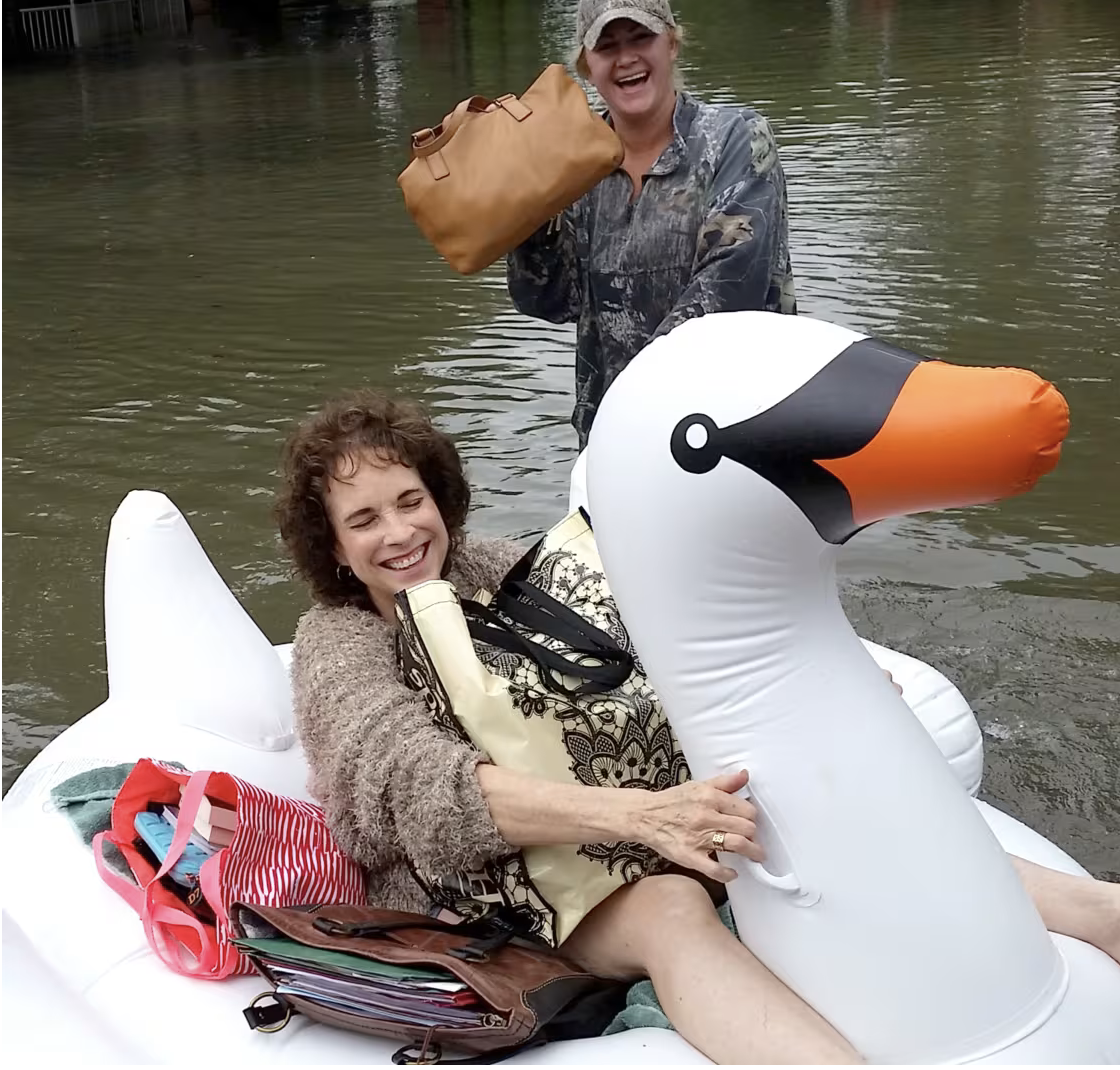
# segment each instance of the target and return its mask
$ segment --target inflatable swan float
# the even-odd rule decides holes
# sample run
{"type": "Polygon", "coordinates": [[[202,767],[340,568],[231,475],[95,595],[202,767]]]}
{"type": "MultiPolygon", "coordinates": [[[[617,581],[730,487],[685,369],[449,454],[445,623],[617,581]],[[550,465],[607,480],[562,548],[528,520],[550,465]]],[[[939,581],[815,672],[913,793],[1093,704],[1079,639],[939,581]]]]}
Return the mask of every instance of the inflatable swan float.
{"type": "MultiPolygon", "coordinates": [[[[397,1045],[298,1020],[275,1036],[251,1032],[239,1012],[265,985],[244,976],[213,985],[172,974],[149,952],[138,919],[96,876],[90,852],[50,802],[50,787],[84,770],[150,756],[178,760],[190,768],[224,769],[276,792],[305,799],[307,768],[293,730],[287,678],[288,646],[273,647],[227,589],[176,507],[161,493],[134,490],[122,503],[111,523],[106,559],[105,605],[109,698],[37,754],[4,799],[3,1002],[5,1051],[23,1065],[172,1063],[182,1061],[184,1036],[192,1057],[249,1064],[388,1064],[397,1045]]],[[[972,951],[953,961],[922,934],[907,851],[893,857],[894,840],[884,838],[873,858],[855,851],[839,861],[802,838],[802,815],[773,782],[793,728],[784,702],[778,709],[777,747],[755,750],[753,692],[743,690],[751,748],[735,754],[723,716],[685,733],[702,767],[749,758],[777,833],[756,894],[777,919],[787,907],[822,935],[839,922],[858,953],[834,966],[838,937],[826,935],[815,961],[793,925],[788,949],[759,932],[759,950],[791,984],[819,974],[822,982],[803,990],[846,1015],[861,996],[907,980],[907,995],[927,1001],[899,1025],[901,997],[870,1024],[873,1052],[949,1052],[960,1031],[931,1039],[927,1021],[952,1025],[962,987],[983,1003],[983,984],[1003,984],[972,951]],[[902,933],[914,955],[899,967],[891,944],[902,933]],[[859,868],[837,886],[832,866],[859,868]],[[913,1045],[891,1034],[894,1028],[916,1029],[913,1045]],[[865,887],[875,907],[858,906],[865,887]],[[853,930],[857,909],[869,928],[853,930]],[[910,980],[924,968],[930,974],[922,985],[910,980]],[[851,988],[856,1000],[836,1000],[851,988]]],[[[698,600],[715,594],[706,642],[746,641],[752,661],[770,675],[769,642],[777,664],[796,664],[796,644],[815,634],[823,646],[839,644],[835,669],[826,656],[818,667],[846,681],[853,665],[859,693],[910,729],[862,723],[846,709],[818,730],[844,746],[872,802],[912,791],[908,753],[939,770],[953,828],[972,807],[982,768],[981,733],[965,701],[945,678],[923,663],[872,644],[856,645],[839,609],[822,617],[807,587],[803,532],[781,556],[770,542],[755,547],[751,578],[777,564],[740,604],[732,598],[741,586],[711,586],[695,570],[656,590],[690,605],[687,626],[695,625],[698,600]],[[864,654],[865,649],[900,682],[911,716],[864,654]],[[780,589],[789,571],[796,573],[788,598],[780,589]]],[[[1055,962],[1049,944],[996,861],[937,858],[946,836],[925,817],[912,827],[898,819],[893,836],[927,843],[926,868],[949,864],[966,884],[952,902],[975,898],[1001,912],[1005,894],[1032,944],[1018,963],[1055,962]]],[[[708,1061],[672,1031],[641,1029],[607,1037],[547,1045],[508,1061],[527,1064],[700,1064],[708,1061]]],[[[1112,961],[1075,941],[1059,941],[1072,981],[1059,1013],[1104,1020],[1117,983],[1112,961]]],[[[844,769],[836,780],[814,750],[800,745],[791,791],[810,807],[845,805],[850,778],[844,769]]],[[[1081,874],[1074,860],[998,811],[976,804],[1006,847],[1043,864],[1081,874]]],[[[1063,1042],[1011,1058],[1043,1061],[1117,1061],[1116,1039],[1098,1024],[1076,1050],[1063,1042]]],[[[724,343],[742,367],[740,331],[726,326],[706,338],[687,332],[650,348],[655,360],[724,343]]],[[[745,536],[731,548],[705,541],[706,562],[697,561],[698,542],[673,564],[742,567],[751,545],[745,536]]],[[[645,508],[643,531],[667,536],[687,499],[665,499],[663,487],[645,508]]],[[[817,343],[781,330],[771,336],[747,335],[772,350],[764,363],[781,365],[817,343]]],[[[725,425],[773,404],[742,383],[733,420],[704,400],[695,404],[725,425]]],[[[821,327],[824,348],[785,383],[788,394],[807,381],[834,352],[838,336],[821,327]]],[[[812,555],[821,597],[831,597],[830,546],[818,540],[812,555]]],[[[615,554],[627,521],[595,516],[615,554]]],[[[850,842],[877,834],[878,825],[860,831],[853,817],[844,832],[850,842]]],[[[736,907],[749,922],[754,903],[744,911],[747,881],[738,881],[736,907]]],[[[583,502],[582,459],[572,483],[573,501],[583,502]]],[[[687,686],[675,659],[667,663],[668,680],[687,686]]],[[[926,916],[951,927],[957,915],[938,909],[926,916]]],[[[730,381],[714,384],[714,395],[734,402],[730,381]]],[[[821,715],[839,708],[831,683],[821,715]]],[[[601,456],[592,480],[613,478],[601,456]]],[[[635,438],[619,456],[634,457],[635,438]]],[[[697,678],[712,683],[709,663],[697,678]]],[[[801,665],[799,679],[818,670],[801,665]]],[[[773,318],[802,331],[792,318],[773,318]]]]}
{"type": "Polygon", "coordinates": [[[1090,945],[1046,933],[1003,848],[1045,864],[1045,841],[969,797],[858,642],[836,595],[835,564],[839,546],[862,527],[888,516],[995,500],[1027,489],[1056,464],[1069,413],[1056,389],[1024,370],[959,367],[928,360],[830,324],[763,313],[726,313],[693,320],[654,342],[612,383],[596,418],[585,459],[589,509],[603,563],[632,640],[667,711],[694,776],[703,778],[747,767],[768,857],[765,867],[730,855],[722,859],[742,871],[728,892],[741,935],[757,956],[836,1027],[870,1062],[1120,1062],[1120,965],[1090,945]]]}

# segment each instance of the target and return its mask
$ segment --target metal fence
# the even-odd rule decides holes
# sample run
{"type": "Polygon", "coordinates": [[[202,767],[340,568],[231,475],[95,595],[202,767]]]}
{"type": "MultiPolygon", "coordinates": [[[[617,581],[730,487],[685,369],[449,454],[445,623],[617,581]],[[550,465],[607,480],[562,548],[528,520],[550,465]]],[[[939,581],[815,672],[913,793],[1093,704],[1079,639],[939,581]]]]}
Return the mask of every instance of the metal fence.
{"type": "Polygon", "coordinates": [[[185,33],[188,28],[186,8],[182,0],[72,0],[68,4],[45,6],[25,9],[20,12],[22,32],[27,45],[33,53],[69,52],[77,48],[89,47],[130,37],[135,33],[185,33]]]}
{"type": "Polygon", "coordinates": [[[22,29],[31,49],[36,52],[67,52],[75,48],[75,37],[70,4],[25,9],[20,12],[22,29]]]}

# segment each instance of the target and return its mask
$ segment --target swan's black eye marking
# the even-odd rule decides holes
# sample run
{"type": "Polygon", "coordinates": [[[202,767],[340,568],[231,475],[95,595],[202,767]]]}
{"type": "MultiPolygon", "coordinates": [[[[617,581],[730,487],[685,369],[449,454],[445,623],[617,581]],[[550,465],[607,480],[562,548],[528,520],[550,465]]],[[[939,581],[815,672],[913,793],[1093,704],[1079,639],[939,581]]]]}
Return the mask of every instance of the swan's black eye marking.
{"type": "Polygon", "coordinates": [[[823,540],[839,545],[860,530],[853,518],[850,494],[842,482],[816,462],[847,457],[865,447],[879,433],[910,374],[925,358],[875,339],[868,338],[855,342],[826,365],[813,378],[777,405],[753,418],[721,428],[707,414],[695,413],[680,420],[671,434],[670,449],[677,464],[687,472],[699,475],[712,471],[724,457],[753,470],[788,496],[802,510],[823,540]]]}

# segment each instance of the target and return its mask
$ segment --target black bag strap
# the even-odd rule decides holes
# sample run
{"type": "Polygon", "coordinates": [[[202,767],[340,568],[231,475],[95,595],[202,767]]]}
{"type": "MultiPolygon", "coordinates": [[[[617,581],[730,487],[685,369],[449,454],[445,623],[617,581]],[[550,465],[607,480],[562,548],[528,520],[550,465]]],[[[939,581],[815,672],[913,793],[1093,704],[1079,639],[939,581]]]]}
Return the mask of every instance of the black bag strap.
{"type": "Polygon", "coordinates": [[[525,581],[511,581],[507,580],[497,594],[493,604],[504,615],[514,621],[543,634],[551,635],[575,650],[600,651],[621,658],[630,658],[629,654],[620,647],[614,638],[544,590],[525,581]]]}
{"type": "MultiPolygon", "coordinates": [[[[460,600],[471,637],[508,652],[527,657],[536,664],[549,688],[571,698],[605,693],[621,686],[635,670],[635,659],[613,637],[528,580],[544,542],[543,536],[509,570],[490,607],[468,598],[460,600]],[[511,625],[516,625],[534,634],[546,635],[559,641],[572,653],[565,656],[529,639],[511,625]],[[570,688],[561,677],[576,678],[582,682],[570,688]]],[[[588,513],[581,509],[581,513],[590,528],[588,513]]]]}
{"type": "Polygon", "coordinates": [[[507,573],[504,579],[503,584],[527,579],[531,572],[544,542],[543,536],[529,548],[507,573]]]}
{"type": "Polygon", "coordinates": [[[344,922],[326,917],[316,917],[313,922],[313,927],[318,931],[330,936],[363,937],[377,936],[390,931],[411,928],[446,932],[456,928],[434,919],[430,921],[418,920],[400,921],[380,923],[344,922]]]}
{"type": "Polygon", "coordinates": [[[516,601],[510,594],[500,593],[493,604],[486,606],[471,602],[470,609],[475,616],[504,631],[510,631],[510,623],[516,624],[530,632],[547,635],[563,643],[573,654],[594,657],[607,664],[625,665],[629,673],[633,668],[633,657],[608,634],[592,625],[577,614],[539,589],[528,587],[539,599],[553,601],[562,613],[551,612],[529,602],[516,601]]]}
{"type": "MultiPolygon", "coordinates": [[[[628,661],[633,669],[633,658],[617,644],[614,638],[541,588],[528,581],[544,541],[543,536],[525,553],[506,574],[492,602],[493,607],[510,620],[539,634],[548,635],[561,641],[575,653],[601,653],[609,655],[608,660],[628,661]]],[[[590,529],[590,519],[581,507],[580,514],[590,529]]]]}
{"type": "Polygon", "coordinates": [[[462,923],[453,925],[435,920],[414,920],[378,923],[343,922],[325,917],[319,917],[313,920],[313,927],[326,935],[340,937],[369,938],[404,929],[419,929],[475,937],[468,945],[448,951],[451,956],[470,962],[485,962],[489,952],[505,946],[516,934],[512,928],[499,926],[487,921],[462,923]]]}
{"type": "MultiPolygon", "coordinates": [[[[493,609],[472,600],[464,599],[462,605],[471,638],[504,650],[527,657],[535,663],[550,688],[571,697],[608,692],[622,685],[633,671],[633,657],[615,643],[613,650],[583,641],[565,644],[573,648],[574,658],[569,658],[525,637],[493,609]],[[570,688],[563,680],[562,676],[573,677],[584,682],[570,688]]],[[[557,629],[550,627],[546,629],[527,624],[534,632],[550,634],[557,629]]],[[[606,633],[600,633],[607,639],[614,643],[606,633]]]]}

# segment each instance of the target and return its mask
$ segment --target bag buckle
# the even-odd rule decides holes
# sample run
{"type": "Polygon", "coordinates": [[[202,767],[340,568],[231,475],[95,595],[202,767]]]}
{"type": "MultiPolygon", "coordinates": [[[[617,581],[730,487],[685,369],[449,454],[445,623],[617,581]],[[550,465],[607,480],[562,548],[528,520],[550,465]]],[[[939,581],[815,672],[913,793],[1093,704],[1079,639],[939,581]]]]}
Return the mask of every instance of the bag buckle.
{"type": "Polygon", "coordinates": [[[267,991],[256,996],[242,1012],[251,1029],[264,1033],[275,1033],[284,1028],[290,1021],[293,1011],[291,1005],[282,997],[271,991],[267,991]],[[263,999],[274,999],[274,1005],[266,1006],[258,1006],[263,999]]]}
{"type": "Polygon", "coordinates": [[[469,945],[449,950],[448,955],[470,963],[479,963],[488,961],[489,952],[498,950],[506,945],[513,939],[515,932],[510,926],[500,923],[495,918],[491,925],[499,931],[491,935],[473,940],[469,945]]]}
{"type": "Polygon", "coordinates": [[[532,109],[524,104],[515,94],[507,93],[498,98],[493,102],[518,122],[522,122],[533,114],[532,109]]]}
{"type": "Polygon", "coordinates": [[[451,956],[470,963],[480,963],[488,960],[488,956],[487,951],[473,944],[464,947],[451,949],[448,953],[451,956]]]}
{"type": "Polygon", "coordinates": [[[336,936],[359,937],[374,934],[380,934],[385,930],[383,925],[373,925],[360,922],[345,922],[325,917],[316,917],[313,922],[313,927],[318,931],[329,936],[336,936]]]}
{"type": "Polygon", "coordinates": [[[431,1042],[435,1027],[429,1027],[420,1045],[414,1043],[403,1047],[394,1052],[391,1058],[394,1065],[431,1065],[438,1064],[442,1058],[442,1048],[440,1044],[431,1042]]]}

